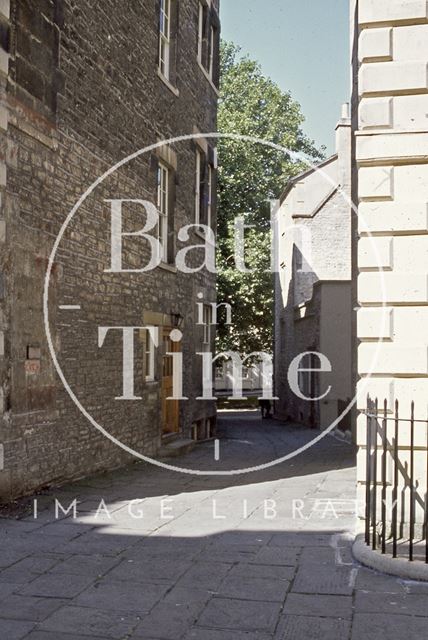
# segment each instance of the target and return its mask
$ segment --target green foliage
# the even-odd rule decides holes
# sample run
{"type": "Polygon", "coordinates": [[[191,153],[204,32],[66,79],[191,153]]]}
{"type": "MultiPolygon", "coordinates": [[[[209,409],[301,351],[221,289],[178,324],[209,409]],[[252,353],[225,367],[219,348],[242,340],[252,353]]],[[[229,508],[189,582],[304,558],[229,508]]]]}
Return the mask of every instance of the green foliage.
{"type": "MultiPolygon", "coordinates": [[[[273,303],[273,276],[270,272],[271,251],[270,214],[269,200],[278,199],[288,179],[308,166],[305,162],[291,157],[291,154],[257,143],[224,138],[218,140],[219,170],[218,239],[218,301],[231,303],[233,310],[232,327],[220,323],[218,335],[218,350],[232,349],[245,353],[272,350],[273,303]],[[245,265],[253,273],[242,273],[236,269],[233,256],[234,252],[233,220],[239,216],[244,216],[246,224],[255,226],[245,233],[245,265]]],[[[304,120],[298,103],[293,100],[288,92],[283,92],[271,79],[264,76],[258,63],[246,57],[240,57],[239,50],[234,44],[223,42],[221,48],[221,78],[218,128],[221,133],[238,134],[277,144],[293,152],[300,152],[315,162],[323,158],[323,151],[317,151],[313,142],[306,138],[301,129],[304,120]]]]}

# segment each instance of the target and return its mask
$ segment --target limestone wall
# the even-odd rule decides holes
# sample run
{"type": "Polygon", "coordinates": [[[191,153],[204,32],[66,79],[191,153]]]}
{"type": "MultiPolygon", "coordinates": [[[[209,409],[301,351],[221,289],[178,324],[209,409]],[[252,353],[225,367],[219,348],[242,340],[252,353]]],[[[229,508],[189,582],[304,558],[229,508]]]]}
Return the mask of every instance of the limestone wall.
{"type": "MultiPolygon", "coordinates": [[[[398,398],[402,418],[409,418],[411,401],[416,401],[416,419],[427,420],[428,376],[428,59],[428,3],[424,0],[359,0],[357,17],[359,30],[357,52],[358,60],[354,60],[359,99],[355,148],[359,206],[358,236],[358,302],[360,306],[357,319],[359,392],[358,407],[364,409],[367,394],[382,401],[387,398],[390,408],[398,398]],[[376,354],[378,340],[382,341],[377,359],[376,354]],[[371,371],[372,379],[366,380],[371,371]]],[[[419,484],[426,488],[424,451],[427,441],[426,425],[418,423],[416,427],[419,466],[417,471],[419,484]]],[[[359,480],[365,478],[365,417],[360,415],[357,435],[360,448],[359,480]]],[[[403,436],[402,459],[407,461],[409,438],[403,436]]],[[[402,432],[409,429],[403,422],[402,432]]]]}

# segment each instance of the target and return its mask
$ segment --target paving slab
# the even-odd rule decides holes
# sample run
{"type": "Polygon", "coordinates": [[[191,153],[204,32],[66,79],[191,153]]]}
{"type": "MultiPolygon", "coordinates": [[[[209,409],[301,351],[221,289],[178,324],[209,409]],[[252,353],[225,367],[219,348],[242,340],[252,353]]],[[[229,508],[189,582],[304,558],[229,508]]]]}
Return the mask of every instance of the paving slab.
{"type": "Polygon", "coordinates": [[[337,620],[329,618],[302,616],[294,616],[290,615],[281,619],[274,640],[343,640],[349,637],[350,627],[350,622],[343,620],[337,620]]]}
{"type": "Polygon", "coordinates": [[[87,635],[63,633],[57,631],[53,632],[45,631],[35,630],[30,632],[30,634],[25,636],[25,640],[89,640],[104,640],[103,636],[87,635]]]}
{"type": "Polygon", "coordinates": [[[0,517],[0,538],[14,537],[18,534],[21,535],[31,532],[38,528],[41,525],[33,518],[28,521],[17,519],[0,517]]]}
{"type": "Polygon", "coordinates": [[[352,595],[353,591],[352,577],[352,571],[349,567],[317,565],[309,565],[305,564],[298,569],[292,588],[292,592],[311,594],[338,595],[352,595]]]}
{"type": "Polygon", "coordinates": [[[230,570],[233,565],[223,563],[197,562],[177,581],[176,585],[182,587],[198,588],[216,591],[224,578],[230,570]]]}
{"type": "MultiPolygon", "coordinates": [[[[361,613],[372,613],[399,614],[413,616],[420,616],[428,618],[428,603],[426,595],[416,594],[394,594],[366,592],[357,592],[355,596],[355,609],[361,613]]],[[[428,629],[428,619],[426,621],[428,629]]]]}
{"type": "Polygon", "coordinates": [[[201,551],[196,558],[197,561],[216,562],[234,564],[241,562],[255,562],[259,551],[260,547],[255,545],[246,545],[242,543],[241,545],[236,544],[229,546],[211,546],[201,551]]]}
{"type": "Polygon", "coordinates": [[[401,584],[405,592],[411,594],[422,594],[428,597],[428,583],[410,581],[400,581],[400,585],[401,584]]]}
{"type": "MultiPolygon", "coordinates": [[[[211,539],[201,536],[176,536],[172,539],[166,535],[163,531],[153,533],[153,535],[140,537],[140,538],[132,549],[126,551],[127,554],[131,553],[141,547],[146,550],[152,552],[162,552],[169,548],[173,547],[174,551],[181,554],[183,552],[192,553],[196,553],[211,544],[211,539]]],[[[193,526],[193,534],[199,531],[199,527],[193,526]]]]}
{"type": "Polygon", "coordinates": [[[282,606],[278,603],[247,601],[236,599],[213,598],[209,603],[198,620],[198,625],[202,627],[217,629],[226,629],[246,631],[258,631],[273,632],[282,606]]]}
{"type": "Polygon", "coordinates": [[[59,562],[59,556],[51,556],[48,554],[44,554],[46,555],[30,556],[21,560],[0,572],[0,582],[20,583],[24,584],[34,579],[39,575],[49,570],[59,562]]]}
{"type": "Polygon", "coordinates": [[[22,585],[19,583],[9,583],[4,582],[0,583],[0,602],[13,593],[20,589],[22,585]]]}
{"type": "Polygon", "coordinates": [[[75,520],[71,519],[65,521],[59,520],[48,523],[36,529],[32,533],[32,535],[40,535],[47,536],[45,535],[60,536],[62,540],[72,540],[80,535],[88,532],[88,527],[82,524],[78,524],[75,520]]]}
{"type": "Polygon", "coordinates": [[[292,580],[296,571],[296,567],[279,565],[250,564],[244,563],[239,563],[231,569],[228,575],[232,577],[238,576],[245,579],[258,578],[286,581],[288,582],[292,580]]]}
{"type": "Polygon", "coordinates": [[[213,596],[218,595],[218,591],[201,588],[194,588],[175,586],[168,592],[162,600],[162,602],[169,603],[173,605],[194,604],[201,603],[205,605],[213,596]]]}
{"type": "MultiPolygon", "coordinates": [[[[229,547],[237,545],[237,546],[241,547],[243,543],[243,538],[242,531],[232,531],[221,534],[217,537],[210,546],[210,548],[219,545],[229,547]]],[[[247,532],[245,539],[247,545],[263,546],[269,543],[272,537],[271,532],[259,532],[255,533],[251,532],[247,532]]]]}
{"type": "Polygon", "coordinates": [[[75,555],[108,555],[115,556],[122,552],[126,549],[133,546],[139,540],[138,536],[113,534],[113,532],[106,527],[105,533],[98,532],[94,533],[90,531],[70,541],[63,541],[59,547],[58,538],[54,550],[61,550],[62,552],[75,555]]]}
{"type": "Polygon", "coordinates": [[[139,584],[120,581],[103,580],[84,591],[74,600],[75,604],[84,607],[88,607],[108,610],[130,612],[140,615],[148,613],[157,602],[159,602],[168,589],[167,585],[143,584],[139,584]]]}
{"type": "Polygon", "coordinates": [[[61,536],[45,535],[42,536],[35,533],[27,533],[22,536],[17,536],[15,537],[7,543],[8,547],[21,554],[21,558],[38,553],[57,553],[61,554],[63,546],[66,542],[61,536]]]}
{"type": "Polygon", "coordinates": [[[109,579],[116,580],[127,581],[145,583],[145,582],[174,584],[182,575],[192,567],[191,561],[180,561],[177,557],[175,561],[167,561],[159,559],[152,560],[148,560],[141,562],[134,560],[124,560],[109,572],[109,579]]]}
{"type": "Polygon", "coordinates": [[[183,561],[192,561],[201,551],[203,547],[192,548],[187,546],[181,547],[171,543],[168,539],[164,539],[161,544],[148,546],[145,540],[140,541],[135,545],[116,556],[121,560],[132,560],[142,562],[146,561],[153,562],[151,561],[167,562],[174,562],[178,560],[183,561]]]}
{"type": "Polygon", "coordinates": [[[78,634],[105,638],[121,639],[131,634],[140,621],[141,617],[122,611],[102,610],[94,608],[81,607],[69,605],[61,608],[38,626],[39,630],[60,633],[78,634]]]}
{"type": "Polygon", "coordinates": [[[99,555],[93,555],[89,556],[85,555],[75,555],[66,558],[60,562],[56,563],[49,571],[50,574],[86,576],[89,576],[94,578],[102,576],[120,563],[120,559],[116,557],[112,557],[99,555]]]}
{"type": "Polygon", "coordinates": [[[370,592],[393,593],[405,593],[405,588],[403,583],[399,578],[377,573],[369,569],[363,567],[359,567],[355,582],[355,589],[370,592]]]}
{"type": "MultiPolygon", "coordinates": [[[[297,533],[292,531],[284,533],[277,533],[273,534],[269,544],[271,546],[299,547],[300,548],[306,546],[320,546],[331,547],[331,538],[333,534],[338,533],[334,530],[327,534],[323,534],[316,531],[312,533],[301,532],[297,533]]],[[[275,526],[273,526],[273,530],[275,530],[275,526]]]]}
{"type": "Polygon", "coordinates": [[[3,618],[10,619],[39,622],[46,618],[64,604],[65,600],[54,598],[33,597],[13,594],[0,601],[0,625],[3,618]]]}
{"type": "Polygon", "coordinates": [[[335,554],[335,550],[330,547],[322,547],[305,547],[303,548],[299,557],[299,565],[308,564],[319,564],[334,565],[336,561],[335,554]]]}
{"type": "Polygon", "coordinates": [[[38,577],[19,590],[19,594],[30,596],[34,596],[58,598],[74,598],[95,581],[93,577],[75,575],[59,574],[45,574],[38,577]]]}
{"type": "Polygon", "coordinates": [[[353,609],[352,596],[311,595],[294,593],[290,593],[287,597],[283,611],[288,615],[308,616],[321,617],[337,618],[349,620],[352,618],[353,609]]]}
{"type": "Polygon", "coordinates": [[[24,638],[28,637],[28,633],[34,628],[34,623],[30,622],[21,621],[15,620],[6,620],[2,619],[0,622],[0,637],[3,640],[21,640],[24,638]]]}
{"type": "Polygon", "coordinates": [[[193,628],[185,636],[183,640],[271,640],[272,636],[269,634],[262,632],[245,632],[222,630],[212,630],[193,628]]]}
{"type": "Polygon", "coordinates": [[[398,615],[369,613],[356,613],[353,620],[352,635],[350,640],[424,640],[427,636],[427,618],[412,617],[407,615],[398,615]]]}
{"type": "Polygon", "coordinates": [[[14,549],[13,546],[11,548],[10,542],[3,539],[1,542],[0,565],[0,569],[7,568],[20,561],[31,554],[31,549],[23,550],[14,549]]]}
{"type": "Polygon", "coordinates": [[[137,626],[133,634],[132,638],[139,638],[146,640],[148,637],[159,638],[163,640],[176,640],[192,628],[204,605],[202,604],[188,604],[174,605],[170,603],[160,603],[154,607],[150,613],[137,626]]]}
{"type": "Polygon", "coordinates": [[[296,566],[300,552],[300,548],[294,547],[289,548],[268,546],[263,548],[259,551],[251,562],[257,564],[279,566],[289,566],[291,567],[296,566]]]}
{"type": "Polygon", "coordinates": [[[239,576],[227,576],[219,588],[219,594],[221,597],[234,598],[245,600],[256,600],[254,601],[266,600],[272,602],[284,602],[288,590],[290,586],[290,582],[284,580],[280,580],[261,578],[246,578],[239,576]]]}

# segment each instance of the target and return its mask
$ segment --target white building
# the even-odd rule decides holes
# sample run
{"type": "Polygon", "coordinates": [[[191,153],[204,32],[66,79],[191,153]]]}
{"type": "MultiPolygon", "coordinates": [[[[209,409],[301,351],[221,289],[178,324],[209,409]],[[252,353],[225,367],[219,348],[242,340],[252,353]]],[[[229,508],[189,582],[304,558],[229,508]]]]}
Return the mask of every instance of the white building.
{"type": "MultiPolygon", "coordinates": [[[[337,153],[322,163],[289,181],[282,196],[279,214],[279,261],[282,268],[275,281],[275,394],[279,399],[276,403],[276,417],[323,429],[339,418],[349,404],[353,395],[350,363],[352,346],[351,323],[352,310],[351,283],[351,127],[348,105],[344,105],[342,117],[337,126],[337,153]],[[331,373],[299,372],[298,377],[299,394],[310,400],[297,396],[290,385],[289,376],[290,365],[299,355],[312,352],[301,360],[300,368],[320,369],[321,361],[317,353],[327,357],[331,365],[331,373]],[[313,400],[322,396],[322,400],[313,400]]],[[[338,424],[344,431],[352,430],[349,414],[338,424]]]]}
{"type": "MultiPolygon", "coordinates": [[[[358,349],[358,408],[365,409],[367,396],[388,402],[388,417],[392,418],[395,401],[399,401],[400,426],[399,431],[400,487],[408,486],[411,466],[410,447],[411,402],[415,401],[415,419],[426,422],[428,414],[428,92],[428,4],[425,0],[360,0],[352,3],[352,13],[355,17],[354,60],[354,101],[353,116],[355,132],[355,192],[359,205],[358,242],[358,302],[359,306],[357,327],[358,349]]],[[[420,488],[416,507],[416,518],[420,520],[427,483],[426,472],[427,425],[422,422],[415,426],[414,485],[420,488]]],[[[366,438],[367,420],[363,414],[358,418],[359,480],[363,491],[366,474],[366,438]]],[[[394,421],[388,421],[388,450],[394,446],[394,421]]],[[[391,482],[392,459],[388,459],[387,480],[391,482]]],[[[405,509],[408,516],[409,500],[405,509]]]]}

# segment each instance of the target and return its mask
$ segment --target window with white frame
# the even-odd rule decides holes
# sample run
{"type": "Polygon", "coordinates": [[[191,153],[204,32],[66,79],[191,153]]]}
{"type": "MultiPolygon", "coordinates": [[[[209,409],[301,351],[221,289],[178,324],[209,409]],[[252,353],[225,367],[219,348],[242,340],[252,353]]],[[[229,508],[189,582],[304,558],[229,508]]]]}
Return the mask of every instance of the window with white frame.
{"type": "Polygon", "coordinates": [[[195,224],[205,225],[211,228],[212,224],[214,201],[214,167],[211,163],[207,163],[207,158],[205,154],[201,149],[196,149],[196,156],[195,185],[195,224]]]}
{"type": "Polygon", "coordinates": [[[163,164],[159,162],[158,171],[158,212],[159,216],[158,229],[158,239],[161,245],[161,254],[160,256],[163,262],[168,262],[168,228],[170,185],[170,170],[163,164]]]}
{"type": "Polygon", "coordinates": [[[200,0],[199,4],[198,23],[198,39],[197,56],[199,64],[202,66],[210,80],[218,85],[217,71],[216,71],[218,55],[218,50],[219,30],[217,22],[213,16],[213,12],[207,3],[200,0]]]}
{"type": "Polygon", "coordinates": [[[203,312],[203,345],[211,345],[211,338],[212,316],[212,305],[204,305],[203,312]]]}
{"type": "Polygon", "coordinates": [[[198,30],[198,60],[202,65],[203,63],[204,36],[206,18],[206,9],[202,3],[203,2],[199,2],[198,30]]]}
{"type": "Polygon", "coordinates": [[[171,0],[161,0],[160,9],[159,55],[159,70],[166,79],[170,80],[170,61],[171,39],[171,0]]]}
{"type": "Polygon", "coordinates": [[[213,79],[214,69],[215,42],[216,34],[214,27],[210,26],[209,40],[208,55],[208,70],[209,76],[211,80],[213,79]]]}
{"type": "Polygon", "coordinates": [[[315,394],[315,378],[316,374],[315,371],[318,365],[316,361],[317,357],[314,353],[307,353],[302,358],[298,373],[298,385],[301,392],[306,398],[313,398],[315,394]]]}
{"type": "Polygon", "coordinates": [[[151,337],[150,333],[147,329],[146,332],[144,347],[144,370],[145,378],[146,382],[155,381],[155,347],[154,342],[151,337]]]}
{"type": "Polygon", "coordinates": [[[195,224],[199,224],[201,221],[201,189],[202,169],[204,158],[202,151],[198,148],[196,151],[196,161],[195,184],[195,224]]]}
{"type": "Polygon", "coordinates": [[[212,218],[213,196],[213,170],[214,172],[213,166],[209,163],[208,167],[207,196],[207,216],[206,225],[211,228],[212,224],[212,218]]]}

